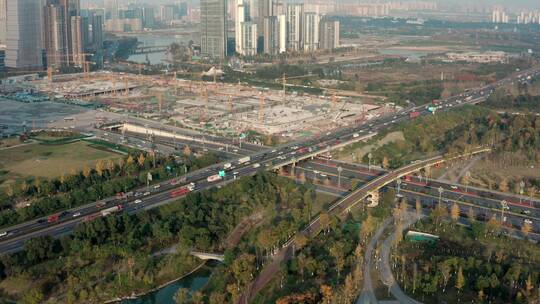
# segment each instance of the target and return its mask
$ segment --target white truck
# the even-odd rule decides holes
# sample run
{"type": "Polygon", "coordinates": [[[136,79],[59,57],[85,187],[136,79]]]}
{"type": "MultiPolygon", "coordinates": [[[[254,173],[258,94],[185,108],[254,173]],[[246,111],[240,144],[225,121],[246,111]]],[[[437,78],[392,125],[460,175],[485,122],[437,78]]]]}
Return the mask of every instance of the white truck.
{"type": "Polygon", "coordinates": [[[243,164],[248,162],[252,159],[248,156],[246,157],[240,158],[238,161],[239,164],[243,164]]]}
{"type": "Polygon", "coordinates": [[[223,169],[226,170],[230,169],[232,166],[232,164],[231,163],[227,163],[223,165],[223,169]]]}
{"type": "Polygon", "coordinates": [[[222,179],[222,177],[218,174],[214,174],[216,175],[209,176],[207,179],[208,182],[213,183],[211,182],[216,182],[222,179]]]}

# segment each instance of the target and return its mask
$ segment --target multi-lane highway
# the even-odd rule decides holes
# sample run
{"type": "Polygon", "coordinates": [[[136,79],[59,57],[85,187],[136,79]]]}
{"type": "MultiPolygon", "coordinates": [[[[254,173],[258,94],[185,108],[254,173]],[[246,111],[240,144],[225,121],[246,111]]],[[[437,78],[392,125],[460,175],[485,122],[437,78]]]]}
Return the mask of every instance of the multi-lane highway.
{"type": "MultiPolygon", "coordinates": [[[[500,220],[501,216],[505,218],[504,225],[510,228],[520,229],[526,219],[531,220],[533,230],[540,233],[540,201],[522,196],[444,182],[412,176],[406,176],[399,185],[395,182],[388,186],[399,191],[398,196],[407,198],[410,204],[414,206],[416,199],[420,199],[425,209],[433,209],[439,200],[449,208],[455,202],[460,206],[461,216],[468,217],[469,208],[473,208],[476,218],[480,220],[489,220],[494,214],[500,220]],[[502,207],[505,201],[507,207],[502,207]]],[[[340,182],[345,188],[319,186],[324,191],[339,196],[344,196],[348,194],[352,179],[358,181],[361,186],[379,176],[383,175],[388,171],[372,167],[370,171],[366,166],[330,161],[316,160],[296,167],[297,173],[303,170],[307,179],[316,179],[320,181],[327,178],[331,179],[333,186],[338,184],[338,175],[340,175],[340,182]],[[338,165],[342,168],[341,175],[337,170],[338,165]]]]}
{"type": "MultiPolygon", "coordinates": [[[[33,237],[45,235],[59,236],[69,232],[78,224],[92,219],[99,216],[102,211],[115,207],[121,212],[136,212],[143,209],[148,209],[174,200],[171,196],[173,191],[190,183],[194,183],[196,191],[230,182],[238,177],[252,175],[261,170],[271,169],[297,161],[324,152],[329,149],[357,141],[370,134],[374,134],[391,126],[410,119],[410,113],[416,111],[421,115],[432,115],[432,111],[425,106],[408,109],[390,117],[382,117],[362,125],[342,128],[303,141],[293,142],[271,150],[258,151],[251,155],[249,161],[241,161],[243,158],[237,158],[229,162],[230,166],[225,169],[225,163],[217,164],[189,174],[182,181],[171,180],[146,188],[133,190],[133,196],[125,198],[113,198],[60,213],[57,220],[49,223],[49,218],[42,218],[2,230],[0,242],[0,253],[13,252],[21,249],[25,241],[33,237]],[[226,176],[219,180],[209,183],[208,178],[216,175],[220,171],[226,171],[226,176]]],[[[514,74],[513,76],[493,84],[452,97],[442,101],[437,105],[437,111],[447,111],[451,108],[466,104],[473,104],[485,100],[496,88],[516,80],[540,75],[540,69],[536,68],[514,74]]],[[[207,137],[207,140],[223,145],[234,145],[231,140],[218,137],[207,137]]]]}

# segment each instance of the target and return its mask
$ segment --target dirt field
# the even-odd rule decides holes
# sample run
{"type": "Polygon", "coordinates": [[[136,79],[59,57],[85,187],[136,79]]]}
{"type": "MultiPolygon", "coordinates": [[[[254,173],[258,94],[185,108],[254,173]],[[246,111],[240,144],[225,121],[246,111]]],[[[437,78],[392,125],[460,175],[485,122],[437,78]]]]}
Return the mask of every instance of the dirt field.
{"type": "Polygon", "coordinates": [[[51,178],[61,176],[63,173],[68,174],[73,170],[78,171],[87,165],[93,168],[98,160],[119,159],[119,155],[91,147],[89,143],[83,142],[76,142],[74,143],[59,145],[45,145],[36,143],[0,150],[0,177],[1,187],[12,183],[19,179],[33,176],[45,178],[51,178]]]}

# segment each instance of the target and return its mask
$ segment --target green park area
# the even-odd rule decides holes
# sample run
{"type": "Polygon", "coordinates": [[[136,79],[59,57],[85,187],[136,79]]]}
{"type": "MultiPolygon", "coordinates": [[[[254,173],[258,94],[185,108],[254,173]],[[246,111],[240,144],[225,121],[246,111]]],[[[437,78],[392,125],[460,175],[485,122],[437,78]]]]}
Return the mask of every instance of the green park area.
{"type": "Polygon", "coordinates": [[[537,281],[540,270],[538,266],[540,255],[539,246],[525,239],[509,238],[501,229],[500,225],[492,220],[487,223],[473,221],[470,226],[457,225],[453,222],[443,221],[435,221],[433,214],[429,219],[419,222],[413,229],[441,236],[437,243],[404,241],[399,244],[392,258],[395,265],[394,274],[404,290],[414,298],[426,303],[451,303],[458,298],[464,303],[536,303],[539,297],[537,281]]]}
{"type": "Polygon", "coordinates": [[[64,174],[68,174],[81,171],[85,166],[92,167],[100,160],[105,161],[119,159],[120,155],[84,141],[78,141],[64,144],[49,144],[35,143],[25,144],[0,150],[0,187],[10,185],[16,182],[30,177],[51,178],[59,177],[64,174]]]}

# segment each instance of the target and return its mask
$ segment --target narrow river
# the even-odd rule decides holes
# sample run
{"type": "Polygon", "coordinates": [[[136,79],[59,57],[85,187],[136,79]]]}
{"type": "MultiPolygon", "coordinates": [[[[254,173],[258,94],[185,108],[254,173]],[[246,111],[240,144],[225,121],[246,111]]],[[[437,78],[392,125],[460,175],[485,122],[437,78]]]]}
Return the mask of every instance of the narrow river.
{"type": "Polygon", "coordinates": [[[174,297],[175,293],[181,288],[187,288],[191,292],[199,290],[205,286],[209,279],[213,269],[212,263],[209,263],[190,275],[180,280],[168,285],[161,289],[136,299],[130,300],[123,300],[120,304],[175,304],[174,297]]]}

